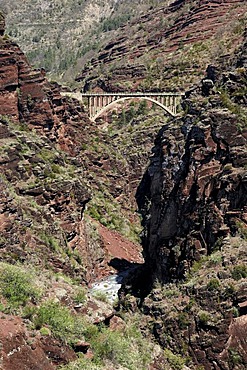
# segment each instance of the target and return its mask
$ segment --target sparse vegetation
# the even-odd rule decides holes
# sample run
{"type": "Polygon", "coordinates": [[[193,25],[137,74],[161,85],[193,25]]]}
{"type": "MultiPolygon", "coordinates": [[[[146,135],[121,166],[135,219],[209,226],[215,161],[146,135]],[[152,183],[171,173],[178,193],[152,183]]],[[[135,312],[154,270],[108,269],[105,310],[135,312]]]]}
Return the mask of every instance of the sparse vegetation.
{"type": "Polygon", "coordinates": [[[3,297],[7,299],[7,303],[10,308],[17,308],[26,304],[31,300],[35,300],[40,297],[41,292],[33,283],[33,279],[32,275],[22,268],[18,266],[13,266],[6,263],[0,263],[0,292],[3,297]]]}
{"type": "Polygon", "coordinates": [[[169,349],[165,349],[164,352],[165,356],[167,359],[172,369],[177,370],[182,370],[186,362],[187,361],[180,356],[181,355],[175,354],[171,351],[169,349]]]}
{"type": "Polygon", "coordinates": [[[220,282],[217,278],[213,278],[211,279],[210,279],[207,285],[208,290],[211,291],[217,290],[220,286],[220,282]]]}
{"type": "Polygon", "coordinates": [[[229,348],[228,353],[229,358],[229,362],[231,366],[232,370],[233,369],[237,366],[241,364],[243,364],[244,366],[242,356],[240,355],[237,349],[233,348],[229,348]]]}
{"type": "Polygon", "coordinates": [[[239,280],[243,278],[246,278],[247,276],[247,266],[245,265],[236,265],[238,266],[234,266],[232,272],[231,271],[232,275],[232,276],[234,280],[239,280]]]}
{"type": "Polygon", "coordinates": [[[104,302],[108,302],[108,298],[106,293],[100,291],[96,291],[98,292],[93,293],[93,295],[96,299],[101,301],[104,302]]]}
{"type": "Polygon", "coordinates": [[[60,303],[52,301],[45,301],[39,308],[34,318],[34,324],[36,329],[40,329],[47,324],[54,336],[67,343],[71,342],[77,338],[77,334],[83,332],[84,327],[80,319],[72,315],[70,311],[67,307],[63,307],[60,303]]]}
{"type": "Polygon", "coordinates": [[[201,311],[198,313],[198,317],[199,323],[202,327],[203,326],[207,325],[210,319],[210,316],[208,312],[204,311],[201,311]]]}

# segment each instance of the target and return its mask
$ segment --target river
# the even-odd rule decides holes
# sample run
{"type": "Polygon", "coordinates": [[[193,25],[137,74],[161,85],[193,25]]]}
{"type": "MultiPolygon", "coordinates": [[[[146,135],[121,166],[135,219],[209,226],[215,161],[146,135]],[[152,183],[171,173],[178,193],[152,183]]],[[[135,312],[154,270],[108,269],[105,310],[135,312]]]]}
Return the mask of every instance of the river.
{"type": "Polygon", "coordinates": [[[133,267],[126,270],[110,276],[98,282],[96,282],[92,284],[92,288],[90,289],[91,293],[97,295],[97,293],[104,294],[109,302],[111,303],[115,302],[118,298],[118,292],[125,280],[129,275],[131,273],[135,270],[136,267],[133,268],[133,267]]]}

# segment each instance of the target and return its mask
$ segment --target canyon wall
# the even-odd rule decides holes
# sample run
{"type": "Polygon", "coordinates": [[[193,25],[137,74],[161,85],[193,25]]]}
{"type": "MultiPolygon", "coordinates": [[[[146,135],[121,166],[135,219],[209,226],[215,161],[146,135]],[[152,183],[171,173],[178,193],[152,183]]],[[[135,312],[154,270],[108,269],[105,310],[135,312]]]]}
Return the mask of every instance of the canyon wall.
{"type": "Polygon", "coordinates": [[[200,86],[186,93],[182,104],[184,111],[179,118],[173,119],[162,128],[156,140],[150,165],[137,192],[137,200],[144,215],[145,236],[143,240],[146,259],[159,279],[164,282],[183,277],[193,261],[198,260],[203,256],[211,253],[217,246],[218,240],[227,236],[229,232],[234,232],[234,219],[237,218],[246,222],[246,202],[247,198],[246,185],[246,95],[245,91],[246,77],[246,53],[244,45],[241,52],[232,59],[233,67],[228,71],[219,71],[219,67],[208,66],[207,75],[200,86]]]}
{"type": "Polygon", "coordinates": [[[182,103],[183,111],[180,117],[169,121],[160,131],[156,139],[150,164],[137,191],[136,198],[143,216],[143,244],[146,266],[145,275],[141,274],[132,286],[134,294],[138,296],[135,306],[132,301],[123,301],[123,305],[135,310],[138,304],[144,316],[145,325],[163,348],[177,354],[176,361],[183,361],[191,368],[191,359],[194,366],[208,370],[245,369],[247,364],[245,335],[247,320],[246,312],[247,276],[246,232],[247,228],[247,174],[246,170],[247,156],[246,84],[247,78],[246,47],[246,32],[245,41],[239,51],[230,60],[231,68],[226,70],[220,66],[208,66],[206,76],[198,86],[187,92],[182,103]]]}
{"type": "Polygon", "coordinates": [[[104,261],[104,253],[102,249],[102,240],[92,240],[91,232],[95,227],[89,219],[87,223],[83,218],[86,203],[90,200],[90,187],[84,175],[82,162],[75,157],[89,134],[92,125],[79,102],[62,97],[60,93],[60,87],[56,84],[50,84],[46,78],[44,70],[33,70],[21,49],[4,33],[5,21],[1,15],[0,32],[0,72],[1,76],[0,87],[1,153],[1,193],[2,197],[1,216],[2,253],[1,258],[14,262],[18,260],[30,260],[35,249],[36,263],[49,266],[55,270],[64,272],[88,282],[95,275],[94,266],[98,269],[99,261],[104,261]],[[84,261],[84,268],[80,261],[84,261]]]}

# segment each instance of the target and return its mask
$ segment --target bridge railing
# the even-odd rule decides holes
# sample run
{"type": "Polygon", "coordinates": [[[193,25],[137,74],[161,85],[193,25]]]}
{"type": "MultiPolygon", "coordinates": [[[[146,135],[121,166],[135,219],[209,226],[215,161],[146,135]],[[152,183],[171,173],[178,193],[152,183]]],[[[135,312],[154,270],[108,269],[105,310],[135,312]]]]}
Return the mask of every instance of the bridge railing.
{"type": "Polygon", "coordinates": [[[137,97],[154,96],[182,96],[184,95],[180,93],[162,92],[156,92],[158,93],[150,92],[137,92],[127,93],[121,92],[111,93],[107,93],[103,92],[105,93],[81,93],[81,96],[84,97],[111,96],[133,97],[137,97]]]}

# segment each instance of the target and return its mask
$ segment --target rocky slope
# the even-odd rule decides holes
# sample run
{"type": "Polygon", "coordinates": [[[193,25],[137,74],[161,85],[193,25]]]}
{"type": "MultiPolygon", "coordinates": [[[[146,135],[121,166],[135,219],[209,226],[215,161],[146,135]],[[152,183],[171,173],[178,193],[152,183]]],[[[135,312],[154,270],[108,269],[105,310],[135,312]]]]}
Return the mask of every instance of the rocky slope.
{"type": "Polygon", "coordinates": [[[227,61],[226,55],[231,54],[241,42],[241,37],[245,22],[247,9],[245,1],[232,0],[226,1],[207,1],[184,0],[170,3],[162,3],[154,7],[143,15],[135,19],[121,29],[120,35],[112,39],[101,48],[97,57],[91,60],[77,79],[85,85],[85,89],[91,89],[97,86],[110,91],[126,90],[130,91],[143,90],[155,91],[160,90],[184,91],[200,81],[207,65],[220,59],[227,61]]]}
{"type": "MultiPolygon", "coordinates": [[[[2,323],[0,334],[2,345],[1,366],[7,370],[20,366],[49,369],[73,360],[79,351],[87,355],[64,368],[103,369],[127,368],[160,369],[169,368],[246,369],[246,346],[244,334],[246,329],[246,62],[246,37],[239,28],[235,41],[245,40],[241,49],[224,63],[208,67],[206,78],[185,96],[181,117],[168,121],[161,121],[157,112],[150,109],[150,117],[146,119],[147,109],[134,104],[116,118],[115,125],[109,120],[96,126],[89,122],[82,106],[75,101],[62,97],[58,84],[48,84],[44,71],[33,71],[19,47],[4,35],[4,19],[0,17],[1,123],[0,129],[1,191],[1,254],[0,275],[2,323]],[[134,205],[133,192],[145,170],[144,165],[152,146],[152,140],[160,128],[152,153],[151,163],[138,189],[136,197],[143,220],[143,244],[145,255],[145,274],[135,279],[133,289],[138,298],[128,295],[122,303],[122,310],[118,316],[132,319],[127,325],[107,306],[93,299],[77,285],[84,281],[89,282],[106,270],[106,263],[115,256],[110,244],[116,236],[93,221],[84,210],[87,203],[89,213],[105,225],[113,228],[126,226],[123,219],[119,220],[119,209],[127,214],[134,205]],[[152,335],[165,351],[142,338],[136,324],[147,337],[152,335]],[[92,326],[103,321],[109,328],[92,326]],[[130,118],[126,123],[126,113],[130,118]]],[[[220,19],[220,10],[232,9],[234,4],[241,16],[245,3],[233,0],[222,3],[210,1],[220,19]]],[[[88,85],[114,89],[120,80],[115,76],[108,86],[108,80],[88,81],[88,85]]],[[[194,2],[195,7],[190,12],[190,25],[197,8],[199,13],[206,2],[194,2]]],[[[116,259],[133,259],[130,249],[123,254],[123,247],[116,259]]],[[[180,1],[173,5],[174,12],[193,2],[180,1]]],[[[117,236],[117,243],[122,246],[125,241],[117,236]]],[[[123,66],[129,82],[128,70],[134,69],[123,66]]]]}
{"type": "MultiPolygon", "coordinates": [[[[188,356],[187,363],[207,369],[245,369],[247,362],[244,335],[246,328],[246,292],[247,202],[246,165],[247,161],[247,136],[246,83],[247,79],[246,46],[247,35],[245,31],[243,45],[230,61],[231,68],[226,69],[211,65],[207,70],[207,75],[200,85],[187,93],[183,102],[184,113],[182,117],[171,120],[160,131],[156,140],[150,165],[137,192],[137,201],[142,212],[144,229],[143,244],[147,269],[139,282],[135,281],[135,293],[144,300],[139,303],[142,311],[147,317],[146,324],[162,346],[171,350],[184,359],[188,356]],[[143,279],[148,275],[147,283],[153,281],[153,287],[143,286],[143,279]],[[148,288],[152,291],[147,297],[143,298],[148,292],[148,288]]],[[[134,303],[127,300],[122,305],[134,308],[134,303]]]]}
{"type": "MultiPolygon", "coordinates": [[[[81,277],[88,281],[98,276],[105,270],[107,261],[116,256],[108,251],[102,230],[91,218],[82,219],[86,203],[93,197],[100,183],[105,178],[102,173],[97,177],[89,174],[91,167],[95,168],[95,175],[100,171],[100,151],[103,151],[100,144],[89,153],[85,147],[96,139],[98,143],[101,134],[91,122],[78,102],[61,97],[58,84],[49,84],[43,71],[32,69],[22,51],[4,34],[4,19],[1,17],[0,66],[1,77],[0,94],[1,133],[1,179],[4,204],[2,211],[2,257],[10,260],[28,258],[36,244],[40,245],[37,252],[39,263],[46,254],[49,265],[73,274],[79,268],[81,277]],[[78,261],[84,261],[84,268],[79,266],[78,261]],[[69,253],[73,261],[69,261],[69,253]],[[11,250],[15,251],[11,257],[11,250]],[[29,250],[24,251],[27,245],[29,250]],[[60,257],[54,257],[58,253],[60,257]]],[[[126,241],[129,252],[122,253],[122,258],[133,259],[132,251],[138,254],[141,248],[126,241]]],[[[104,152],[104,166],[115,165],[116,158],[110,158],[110,148],[108,158],[104,152]]],[[[113,180],[116,184],[116,178],[112,176],[107,183],[113,193],[110,201],[114,203],[114,186],[109,185],[113,180]]],[[[111,238],[122,243],[122,237],[114,233],[111,238]]],[[[105,211],[106,218],[110,211],[105,211]]],[[[120,211],[120,205],[116,217],[120,211]]]]}
{"type": "Polygon", "coordinates": [[[202,85],[188,92],[182,104],[186,113],[183,117],[173,120],[163,127],[158,136],[149,168],[145,175],[137,193],[137,199],[141,208],[148,211],[146,226],[145,248],[149,261],[154,260],[157,268],[159,277],[163,281],[183,276],[184,271],[189,267],[188,263],[212,252],[218,239],[228,234],[232,226],[234,231],[234,217],[238,217],[242,222],[246,222],[246,140],[247,136],[246,119],[246,54],[245,43],[238,57],[232,59],[233,66],[230,71],[219,73],[217,67],[210,66],[207,71],[207,77],[202,81],[202,85]]]}
{"type": "Polygon", "coordinates": [[[115,312],[104,296],[93,297],[87,289],[91,282],[136,261],[142,262],[140,247],[126,240],[120,235],[101,226],[84,211],[93,196],[96,186],[93,176],[89,178],[90,166],[97,168],[98,164],[93,163],[100,152],[92,150],[86,155],[82,146],[98,136],[98,141],[101,136],[96,127],[88,119],[82,107],[78,102],[62,97],[58,84],[48,84],[44,71],[33,70],[21,50],[4,32],[5,21],[1,13],[0,20],[0,161],[1,168],[0,183],[1,204],[0,209],[0,246],[1,250],[0,263],[0,302],[1,320],[0,341],[1,345],[0,366],[3,370],[24,369],[53,369],[77,359],[78,364],[72,365],[81,368],[115,369],[115,364],[123,365],[142,362],[144,366],[153,362],[152,356],[146,356],[144,349],[151,344],[144,340],[138,328],[135,333],[131,332],[132,322],[128,326],[115,316],[115,312]],[[113,359],[112,350],[107,347],[110,337],[111,347],[118,348],[113,359]],[[109,326],[101,329],[96,326],[100,323],[105,323],[109,326]],[[121,357],[122,350],[128,351],[128,356],[121,357]],[[87,355],[78,360],[77,352],[87,355]],[[134,353],[131,349],[132,342],[136,344],[134,353]]]}
{"type": "Polygon", "coordinates": [[[127,1],[117,0],[99,1],[59,0],[54,1],[48,0],[39,0],[34,2],[30,0],[22,1],[17,0],[14,4],[5,0],[1,0],[0,4],[7,14],[8,31],[15,40],[19,44],[33,64],[39,67],[44,67],[57,81],[63,74],[63,79],[72,83],[75,76],[75,69],[78,73],[81,65],[96,54],[103,41],[116,32],[119,27],[137,14],[148,9],[151,3],[155,3],[158,1],[127,1]]]}

